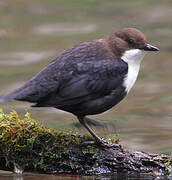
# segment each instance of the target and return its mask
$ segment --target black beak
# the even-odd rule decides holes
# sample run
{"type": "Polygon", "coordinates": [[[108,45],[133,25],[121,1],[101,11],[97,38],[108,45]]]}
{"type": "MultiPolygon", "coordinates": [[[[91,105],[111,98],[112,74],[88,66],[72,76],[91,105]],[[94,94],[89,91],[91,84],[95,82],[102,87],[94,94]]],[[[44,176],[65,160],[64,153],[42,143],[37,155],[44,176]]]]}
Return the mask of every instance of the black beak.
{"type": "Polygon", "coordinates": [[[159,48],[156,47],[149,44],[147,44],[143,49],[143,50],[148,51],[159,51],[159,48]]]}

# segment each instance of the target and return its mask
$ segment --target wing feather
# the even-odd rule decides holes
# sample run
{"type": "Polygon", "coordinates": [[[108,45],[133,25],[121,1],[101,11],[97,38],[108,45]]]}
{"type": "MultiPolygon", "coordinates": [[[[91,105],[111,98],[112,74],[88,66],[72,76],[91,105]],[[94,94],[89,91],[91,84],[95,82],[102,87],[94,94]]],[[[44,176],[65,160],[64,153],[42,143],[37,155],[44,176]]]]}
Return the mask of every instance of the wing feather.
{"type": "MultiPolygon", "coordinates": [[[[67,80],[62,82],[62,84],[57,91],[50,94],[46,97],[44,99],[40,99],[36,105],[34,106],[52,106],[57,107],[70,106],[74,105],[91,100],[93,100],[109,94],[121,84],[128,70],[128,65],[124,61],[119,59],[117,60],[111,60],[105,59],[107,60],[103,60],[91,62],[86,62],[70,65],[71,70],[72,68],[72,74],[70,70],[69,73],[64,74],[66,75],[67,80]]],[[[68,69],[64,70],[64,72],[69,72],[66,70],[68,69]]]]}

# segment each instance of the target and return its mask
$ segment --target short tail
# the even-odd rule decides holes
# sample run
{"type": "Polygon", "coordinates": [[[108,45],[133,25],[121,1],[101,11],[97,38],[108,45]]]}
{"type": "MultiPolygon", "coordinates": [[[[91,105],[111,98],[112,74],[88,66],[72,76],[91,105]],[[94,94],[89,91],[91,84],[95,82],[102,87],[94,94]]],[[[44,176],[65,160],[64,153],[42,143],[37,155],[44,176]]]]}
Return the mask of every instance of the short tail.
{"type": "Polygon", "coordinates": [[[9,101],[4,98],[4,97],[0,97],[0,103],[3,103],[9,101]]]}
{"type": "Polygon", "coordinates": [[[0,103],[4,103],[15,99],[16,100],[18,100],[18,97],[21,92],[21,88],[19,88],[10,93],[1,97],[0,98],[0,103]]]}
{"type": "Polygon", "coordinates": [[[0,103],[4,103],[14,99],[15,98],[13,94],[7,94],[7,95],[0,97],[0,103]]]}

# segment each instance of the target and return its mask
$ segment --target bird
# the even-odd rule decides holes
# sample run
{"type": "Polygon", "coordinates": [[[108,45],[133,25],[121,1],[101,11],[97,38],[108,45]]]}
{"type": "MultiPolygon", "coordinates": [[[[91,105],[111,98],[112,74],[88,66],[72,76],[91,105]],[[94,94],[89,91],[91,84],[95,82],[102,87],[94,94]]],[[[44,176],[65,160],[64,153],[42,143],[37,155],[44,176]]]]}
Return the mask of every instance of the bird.
{"type": "Polygon", "coordinates": [[[141,62],[146,52],[159,51],[159,48],[148,44],[145,35],[139,30],[135,28],[122,28],[117,31],[112,33],[104,38],[81,43],[63,52],[51,62],[47,66],[21,87],[6,95],[0,97],[0,102],[3,103],[10,100],[27,101],[33,103],[32,107],[52,107],[71,113],[77,117],[79,121],[95,139],[95,143],[105,147],[110,145],[105,140],[99,137],[89,125],[89,120],[88,115],[93,115],[102,113],[110,109],[119,103],[129,93],[137,78],[139,71],[141,62]]]}

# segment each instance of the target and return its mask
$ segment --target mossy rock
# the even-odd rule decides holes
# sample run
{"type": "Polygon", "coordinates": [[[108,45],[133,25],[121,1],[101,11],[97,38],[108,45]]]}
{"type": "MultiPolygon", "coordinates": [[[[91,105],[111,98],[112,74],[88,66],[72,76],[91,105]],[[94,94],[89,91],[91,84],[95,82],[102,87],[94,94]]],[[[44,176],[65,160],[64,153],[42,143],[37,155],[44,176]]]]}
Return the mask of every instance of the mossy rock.
{"type": "MultiPolygon", "coordinates": [[[[6,115],[1,109],[0,114],[0,169],[7,170],[12,170],[17,173],[21,173],[24,171],[22,170],[42,173],[69,174],[95,175],[98,174],[127,173],[148,173],[154,176],[167,175],[171,172],[172,162],[170,158],[162,154],[153,154],[141,152],[135,152],[121,148],[123,147],[115,148],[116,147],[109,148],[105,148],[95,144],[91,145],[83,145],[83,142],[87,141],[91,141],[95,140],[91,136],[85,135],[82,136],[75,132],[65,132],[47,128],[43,125],[39,124],[31,118],[30,114],[26,111],[25,117],[21,120],[15,110],[6,115]]],[[[114,143],[116,142],[116,136],[111,136],[108,140],[114,143]]]]}
{"type": "MultiPolygon", "coordinates": [[[[80,173],[84,170],[78,159],[77,163],[77,158],[84,156],[82,160],[84,161],[86,160],[90,164],[92,164],[91,160],[96,159],[97,148],[93,146],[81,146],[82,143],[86,141],[91,141],[95,140],[90,136],[86,135],[81,136],[76,132],[66,132],[47,128],[43,125],[39,124],[33,119],[27,111],[23,119],[20,119],[16,111],[13,111],[6,115],[1,109],[0,114],[0,155],[2,166],[4,165],[4,169],[16,169],[17,167],[22,169],[41,172],[46,173],[80,173]]],[[[115,142],[115,137],[113,137],[111,142],[115,142]]]]}

